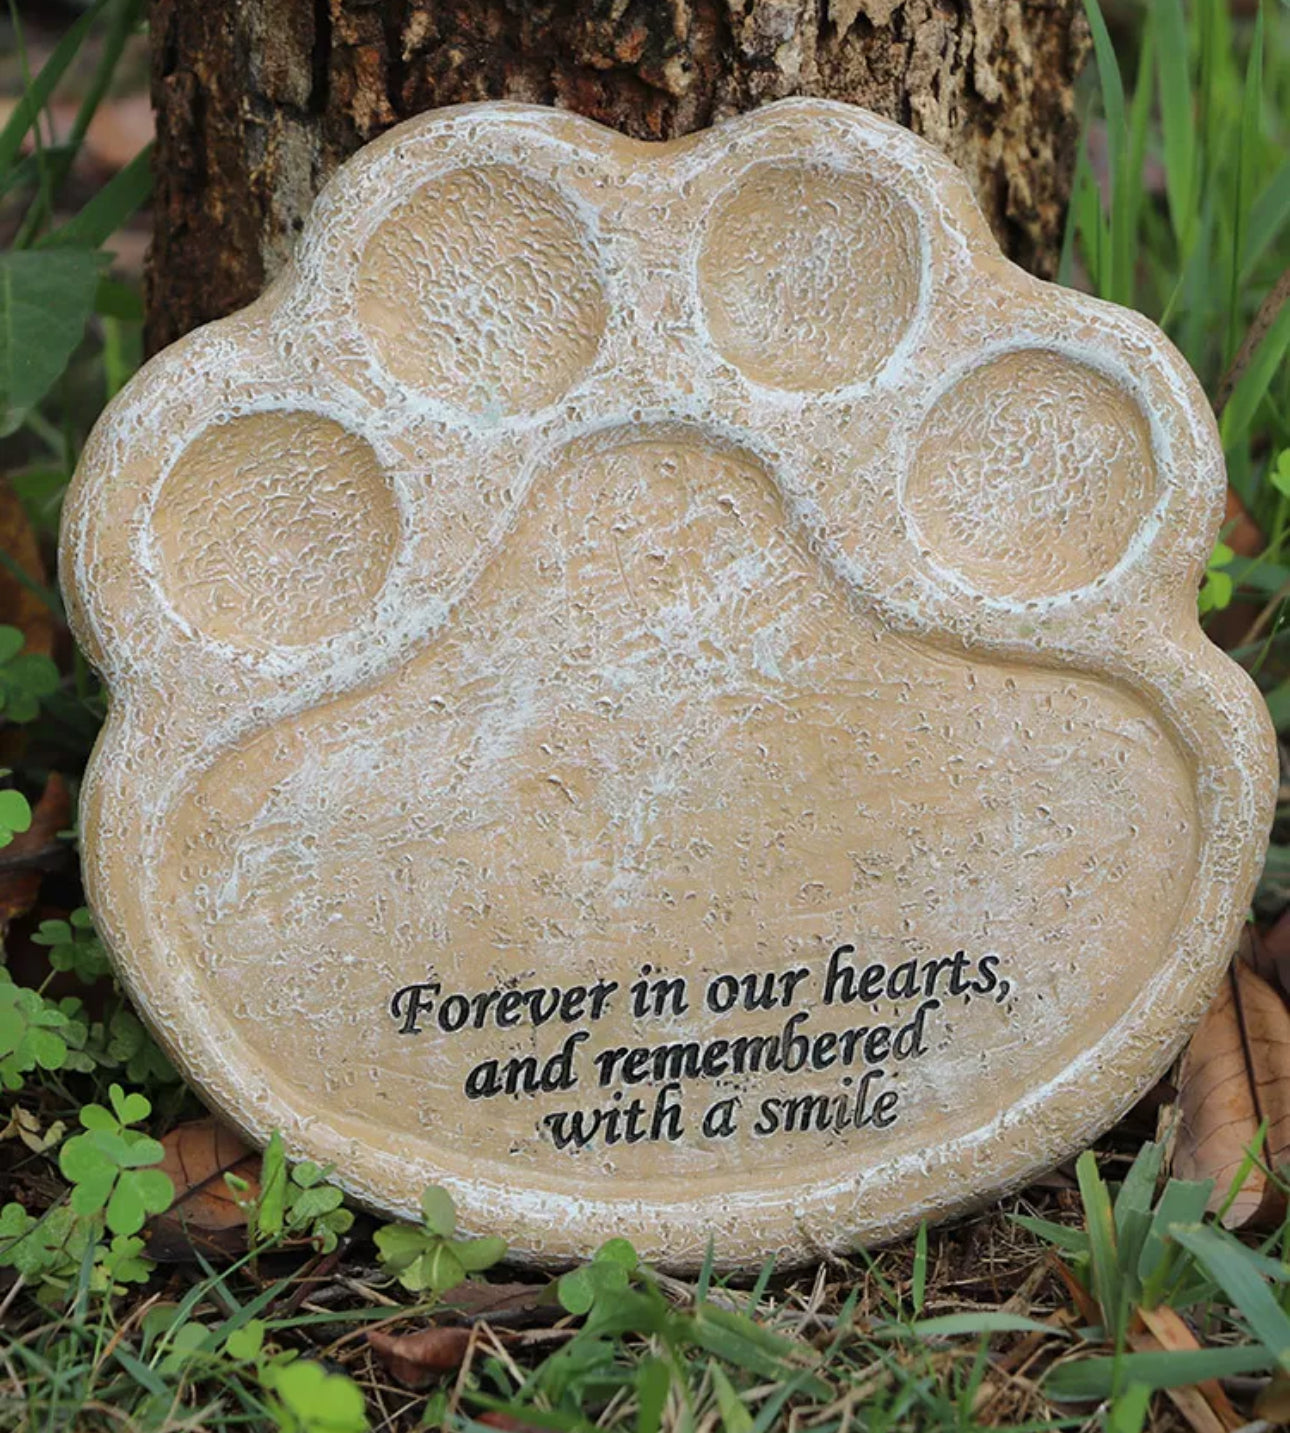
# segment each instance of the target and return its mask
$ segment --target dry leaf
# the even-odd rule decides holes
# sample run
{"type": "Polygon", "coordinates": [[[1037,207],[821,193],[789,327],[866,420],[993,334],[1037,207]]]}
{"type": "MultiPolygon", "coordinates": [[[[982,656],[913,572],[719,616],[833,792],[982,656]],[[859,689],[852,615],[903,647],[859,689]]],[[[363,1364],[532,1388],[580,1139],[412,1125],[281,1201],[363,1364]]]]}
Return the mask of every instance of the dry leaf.
{"type": "MultiPolygon", "coordinates": [[[[1193,1386],[1179,1386],[1162,1390],[1195,1433],[1226,1433],[1224,1426],[1199,1390],[1193,1386]]],[[[1149,1333],[1131,1331],[1128,1335],[1128,1344],[1135,1353],[1153,1353],[1161,1351],[1164,1347],[1161,1342],[1149,1333]]]]}
{"type": "Polygon", "coordinates": [[[175,1185],[176,1197],[169,1210],[152,1222],[148,1232],[147,1255],[157,1260],[182,1261],[191,1258],[196,1248],[205,1254],[235,1255],[245,1248],[246,1213],[223,1177],[229,1172],[248,1182],[247,1200],[257,1196],[261,1156],[250,1150],[234,1132],[210,1117],[179,1125],[163,1138],[164,1157],[160,1166],[175,1185]]]}
{"type": "Polygon", "coordinates": [[[485,1318],[494,1323],[505,1322],[511,1325],[523,1322],[540,1322],[557,1321],[564,1316],[564,1311],[556,1302],[542,1303],[550,1284],[510,1283],[489,1283],[482,1280],[469,1280],[449,1290],[441,1296],[439,1301],[445,1312],[470,1320],[485,1318]]]}
{"type": "Polygon", "coordinates": [[[37,1114],[20,1105],[14,1105],[8,1124],[0,1132],[0,1140],[16,1137],[34,1153],[40,1154],[58,1145],[62,1139],[66,1129],[65,1121],[56,1121],[43,1131],[37,1114]]]}
{"type": "MultiPolygon", "coordinates": [[[[52,650],[55,628],[55,617],[48,604],[28,588],[6,567],[0,566],[0,622],[21,629],[26,636],[27,650],[49,656],[52,650]]],[[[32,580],[43,586],[46,578],[37,540],[18,497],[7,480],[0,478],[0,549],[32,580]]]]}
{"type": "Polygon", "coordinates": [[[1243,940],[1242,953],[1258,974],[1280,991],[1284,998],[1290,1001],[1290,907],[1262,934],[1252,927],[1246,927],[1249,934],[1248,944],[1243,940]]]}
{"type": "MultiPolygon", "coordinates": [[[[1290,1011],[1279,992],[1242,959],[1234,961],[1219,991],[1192,1038],[1182,1062],[1178,1100],[1180,1119],[1172,1172],[1179,1178],[1216,1181],[1210,1209],[1219,1208],[1264,1119],[1268,1129],[1263,1158],[1275,1168],[1290,1158],[1290,1011]]],[[[1280,1221],[1285,1202],[1257,1167],[1250,1174],[1224,1219],[1229,1228],[1240,1228],[1280,1221]]]]}
{"type": "MultiPolygon", "coordinates": [[[[1189,1387],[1165,1391],[1197,1433],[1232,1433],[1247,1422],[1236,1410],[1217,1380],[1208,1380],[1189,1387]],[[1200,1398],[1203,1408],[1195,1402],[1200,1398]]],[[[1172,1352],[1198,1351],[1202,1346],[1190,1328],[1174,1308],[1162,1306],[1155,1309],[1138,1308],[1137,1313],[1157,1348],[1172,1352]]]]}
{"type": "Polygon", "coordinates": [[[455,1371],[465,1358],[472,1336],[471,1329],[456,1326],[435,1327],[400,1336],[392,1336],[379,1330],[369,1330],[367,1340],[374,1354],[395,1378],[409,1388],[418,1389],[426,1387],[442,1374],[455,1371]]]}
{"type": "Polygon", "coordinates": [[[1266,540],[1261,530],[1249,513],[1239,495],[1229,486],[1227,493],[1224,523],[1225,536],[1223,540],[1238,556],[1253,557],[1263,550],[1266,540]]]}
{"type": "Polygon", "coordinates": [[[491,1410],[483,1413],[472,1415],[475,1422],[510,1433],[550,1433],[547,1429],[505,1412],[491,1410]]]}
{"type": "Polygon", "coordinates": [[[37,899],[44,870],[64,858],[69,848],[58,840],[58,833],[68,828],[71,820],[70,794],[63,776],[51,772],[33,812],[32,826],[26,831],[15,835],[8,845],[0,851],[0,937],[11,922],[31,910],[37,899]]]}
{"type": "Polygon", "coordinates": [[[1088,1290],[1083,1286],[1069,1267],[1057,1254],[1050,1252],[1047,1260],[1061,1280],[1085,1324],[1091,1326],[1100,1324],[1102,1320],[1101,1312],[1088,1290]]]}

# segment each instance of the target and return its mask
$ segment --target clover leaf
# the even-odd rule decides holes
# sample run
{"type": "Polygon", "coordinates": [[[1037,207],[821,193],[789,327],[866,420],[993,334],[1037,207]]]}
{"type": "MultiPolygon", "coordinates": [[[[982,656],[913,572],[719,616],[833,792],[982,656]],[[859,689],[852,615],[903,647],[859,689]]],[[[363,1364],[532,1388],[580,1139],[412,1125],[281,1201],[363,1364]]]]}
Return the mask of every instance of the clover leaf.
{"type": "Polygon", "coordinates": [[[507,1249],[505,1241],[496,1237],[453,1239],[457,1215],[451,1196],[439,1187],[430,1185],[422,1195],[422,1225],[388,1224],[377,1230],[374,1236],[381,1264],[395,1275],[402,1286],[412,1292],[442,1293],[464,1281],[468,1275],[489,1268],[504,1257],[507,1249]]]}
{"type": "Polygon", "coordinates": [[[557,1283],[558,1299],[567,1312],[577,1315],[587,1314],[602,1295],[620,1292],[626,1289],[638,1265],[638,1255],[628,1239],[613,1238],[598,1248],[591,1262],[562,1276],[557,1283]]]}
{"type": "Polygon", "coordinates": [[[326,1182],[326,1171],[310,1161],[303,1161],[292,1169],[287,1194],[287,1223],[289,1228],[307,1231],[317,1250],[323,1253],[330,1253],[337,1247],[340,1234],[347,1232],[354,1222],[353,1212],[343,1207],[344,1194],[340,1188],[326,1182]]]}
{"type": "Polygon", "coordinates": [[[269,1363],[261,1372],[263,1385],[275,1396],[270,1406],[279,1429],[284,1433],[365,1433],[369,1426],[365,1413],[362,1391],[354,1381],[344,1374],[330,1372],[319,1363],[308,1359],[298,1359],[285,1363],[269,1363]]]}
{"type": "Polygon", "coordinates": [[[1212,552],[1198,597],[1198,610],[1201,615],[1214,610],[1223,610],[1230,604],[1234,590],[1233,578],[1225,569],[1232,562],[1235,555],[1233,549],[1223,542],[1218,542],[1212,552]]]}
{"type": "Polygon", "coordinates": [[[33,943],[48,948],[50,964],[56,970],[74,972],[83,983],[90,984],[111,971],[110,961],[93,925],[92,918],[87,908],[79,907],[66,921],[54,919],[42,921],[37,933],[31,937],[33,943]]]}
{"type": "Polygon", "coordinates": [[[62,1033],[68,1025],[68,1017],[35,990],[14,984],[7,971],[0,970],[0,1082],[9,1090],[21,1089],[23,1074],[33,1069],[56,1070],[62,1068],[67,1056],[67,1045],[62,1033]]]}
{"type": "MultiPolygon", "coordinates": [[[[326,1181],[331,1167],[325,1169],[308,1160],[289,1168],[280,1132],[275,1130],[263,1153],[258,1196],[250,1202],[254,1215],[250,1225],[254,1239],[271,1239],[284,1232],[306,1234],[319,1252],[328,1253],[337,1247],[340,1234],[345,1233],[354,1223],[353,1212],[343,1207],[344,1191],[326,1181]]],[[[249,1187],[234,1176],[226,1174],[225,1179],[236,1195],[246,1194],[249,1187]]]]}
{"type": "Polygon", "coordinates": [[[25,635],[14,626],[0,626],[0,714],[16,723],[31,722],[39,713],[41,698],[51,695],[58,688],[60,680],[57,667],[48,656],[35,653],[23,653],[25,635]]]}
{"type": "Polygon", "coordinates": [[[42,1283],[51,1293],[60,1293],[77,1273],[93,1233],[93,1226],[76,1216],[66,1203],[56,1205],[40,1218],[31,1217],[19,1203],[8,1203],[0,1212],[0,1267],[12,1267],[30,1284],[42,1283]]]}
{"type": "Polygon", "coordinates": [[[151,1103],[139,1093],[126,1094],[118,1084],[110,1086],[111,1111],[94,1103],[83,1108],[79,1117],[86,1131],[67,1140],[60,1151],[60,1170],[74,1186],[70,1201],[73,1211],[84,1216],[103,1210],[107,1227],[116,1235],[134,1235],[150,1215],[164,1211],[175,1197],[172,1182],[164,1172],[153,1167],[165,1156],[161,1144],[139,1131],[128,1129],[151,1113],[151,1103]]]}
{"type": "Polygon", "coordinates": [[[17,834],[23,833],[30,829],[32,822],[32,811],[27,798],[17,791],[10,789],[0,790],[0,848],[9,845],[17,834]]]}

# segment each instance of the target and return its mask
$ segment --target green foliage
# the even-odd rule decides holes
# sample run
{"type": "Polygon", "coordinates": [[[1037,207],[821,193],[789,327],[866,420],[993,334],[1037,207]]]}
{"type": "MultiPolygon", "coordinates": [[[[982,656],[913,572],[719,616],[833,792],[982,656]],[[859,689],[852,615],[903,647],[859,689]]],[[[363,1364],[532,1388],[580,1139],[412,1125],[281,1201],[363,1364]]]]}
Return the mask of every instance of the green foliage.
{"type": "Polygon", "coordinates": [[[1142,8],[1132,87],[1128,91],[1097,0],[1085,0],[1093,36],[1107,147],[1108,184],[1100,189],[1086,131],[1076,177],[1061,273],[1070,282],[1078,258],[1095,293],[1145,313],[1162,324],[1216,400],[1226,399],[1222,435],[1233,483],[1266,528],[1276,496],[1260,451],[1269,430],[1285,445],[1288,383],[1284,361],[1290,338],[1290,306],[1281,310],[1239,367],[1233,366],[1262,301],[1290,261],[1290,161],[1285,160],[1290,133],[1286,107],[1271,100],[1290,91],[1290,18],[1281,7],[1261,7],[1249,32],[1234,27],[1225,0],[1164,0],[1142,8]],[[1165,195],[1163,210],[1145,183],[1144,168],[1152,158],[1162,166],[1165,195]]]}
{"type": "Polygon", "coordinates": [[[41,700],[58,689],[60,682],[58,670],[52,659],[38,653],[24,653],[25,638],[20,629],[0,624],[0,718],[19,723],[31,722],[38,716],[41,700]]]}
{"type": "Polygon", "coordinates": [[[253,1248],[286,1236],[308,1238],[318,1252],[329,1253],[338,1247],[339,1237],[351,1228],[355,1219],[351,1211],[343,1207],[344,1191],[326,1181],[329,1171],[308,1160],[289,1167],[280,1131],[274,1131],[262,1157],[259,1195],[248,1199],[249,1185],[236,1175],[225,1174],[226,1183],[247,1209],[253,1248]]]}
{"type": "Polygon", "coordinates": [[[560,1278],[557,1287],[560,1303],[570,1314],[583,1315],[591,1311],[599,1298],[615,1294],[627,1288],[638,1265],[637,1253],[631,1243],[623,1238],[614,1238],[601,1245],[589,1263],[567,1273],[560,1278]]]}
{"type": "Polygon", "coordinates": [[[102,1217],[81,1217],[66,1202],[55,1205],[41,1218],[32,1217],[20,1204],[13,1201],[0,1209],[0,1267],[13,1267],[27,1283],[37,1287],[47,1302],[64,1297],[75,1285],[83,1267],[88,1266],[87,1290],[96,1294],[122,1294],[128,1284],[144,1284],[155,1266],[143,1256],[143,1240],[119,1234],[104,1242],[102,1217]]]}
{"type": "Polygon", "coordinates": [[[82,982],[90,984],[111,972],[111,963],[94,927],[92,916],[85,906],[72,911],[67,921],[54,919],[42,921],[36,934],[32,936],[32,943],[49,948],[50,965],[57,971],[73,971],[82,982]]]}
{"type": "Polygon", "coordinates": [[[110,1087],[111,1110],[94,1103],[82,1108],[79,1119],[86,1131],[64,1142],[59,1159],[60,1170],[73,1186],[70,1205],[77,1214],[91,1214],[103,1209],[108,1229],[119,1235],[135,1235],[149,1216],[167,1209],[175,1196],[169,1176],[155,1167],[165,1155],[161,1145],[144,1133],[128,1128],[148,1117],[152,1104],[139,1093],[126,1094],[118,1084],[110,1087]]]}
{"type": "Polygon", "coordinates": [[[401,1285],[412,1292],[438,1295],[459,1284],[468,1276],[491,1267],[506,1255],[506,1242],[496,1237],[455,1239],[456,1209],[450,1195],[439,1187],[429,1186],[422,1195],[422,1220],[420,1225],[388,1224],[376,1231],[375,1238],[381,1264],[396,1277],[401,1285]]]}
{"type": "Polygon", "coordinates": [[[370,1426],[366,1417],[362,1392],[352,1380],[343,1374],[330,1372],[317,1362],[300,1359],[288,1363],[267,1365],[263,1377],[264,1384],[274,1396],[269,1406],[278,1427],[284,1433],[365,1433],[370,1426]]]}
{"type": "Polygon", "coordinates": [[[35,1069],[50,1071],[61,1069],[67,1058],[68,1050],[66,1037],[70,1022],[67,1014],[46,999],[39,991],[16,985],[6,970],[0,968],[0,1081],[6,1089],[17,1090],[23,1087],[23,1075],[35,1069]]]}
{"type": "Polygon", "coordinates": [[[70,249],[0,253],[0,438],[14,431],[62,374],[81,340],[87,321],[91,317],[103,261],[92,249],[70,249]]]}
{"type": "MultiPolygon", "coordinates": [[[[72,379],[89,370],[83,360],[92,354],[102,375],[102,397],[111,397],[125,379],[143,310],[137,292],[106,275],[111,255],[104,248],[151,193],[151,154],[146,149],[99,189],[81,209],[55,227],[55,217],[65,202],[64,187],[130,39],[140,28],[145,0],[93,0],[52,51],[0,128],[0,195],[5,205],[9,248],[0,253],[0,438],[21,433],[21,465],[7,464],[7,475],[40,528],[55,529],[59,501],[74,468],[80,435],[93,414],[72,398],[72,379]],[[72,121],[52,119],[51,107],[68,79],[76,80],[80,96],[72,121]],[[57,129],[61,138],[52,145],[47,136],[57,129]]],[[[16,667],[0,659],[0,712],[10,720],[29,721],[35,714],[31,698],[52,697],[46,660],[19,658],[16,667]]],[[[61,717],[75,723],[77,740],[87,749],[97,723],[85,720],[97,702],[95,688],[83,666],[78,670],[77,693],[61,717]]],[[[19,12],[10,7],[17,62],[27,74],[28,59],[19,12]]]]}
{"type": "Polygon", "coordinates": [[[32,1217],[19,1203],[11,1202],[0,1209],[0,1266],[14,1268],[30,1284],[47,1279],[64,1285],[72,1277],[82,1261],[93,1227],[86,1221],[78,1219],[67,1204],[56,1204],[41,1218],[32,1217]]]}
{"type": "Polygon", "coordinates": [[[1220,541],[1213,550],[1198,599],[1200,614],[1215,610],[1221,610],[1229,606],[1234,591],[1233,580],[1226,568],[1233,560],[1235,555],[1232,549],[1220,541]]]}
{"type": "MultiPolygon", "coordinates": [[[[1162,1157],[1161,1147],[1147,1143],[1139,1153],[1121,1185],[1107,1186],[1091,1153],[1082,1154],[1076,1166],[1086,1223],[1082,1230],[1019,1216],[1015,1222],[1058,1248],[1073,1273],[1093,1296],[1101,1313],[1103,1342],[1123,1350],[1135,1308],[1190,1310],[1216,1303],[1229,1305],[1244,1322],[1242,1341],[1231,1347],[1091,1357],[1059,1364],[1046,1379],[1045,1392],[1055,1399],[1123,1399],[1126,1417],[1142,1399],[1133,1389],[1151,1391],[1266,1370],[1290,1370],[1290,1319],[1283,1307],[1290,1282],[1290,1264],[1248,1247],[1218,1224],[1203,1221],[1213,1183],[1170,1179],[1156,1197],[1162,1157]]],[[[1235,1179],[1229,1202],[1248,1173],[1249,1165],[1235,1179]]]]}
{"type": "MultiPolygon", "coordinates": [[[[0,793],[0,849],[10,844],[16,834],[20,834],[30,829],[33,815],[27,799],[20,792],[10,789],[2,789],[0,793]]],[[[0,770],[0,775],[8,774],[0,770]]]]}

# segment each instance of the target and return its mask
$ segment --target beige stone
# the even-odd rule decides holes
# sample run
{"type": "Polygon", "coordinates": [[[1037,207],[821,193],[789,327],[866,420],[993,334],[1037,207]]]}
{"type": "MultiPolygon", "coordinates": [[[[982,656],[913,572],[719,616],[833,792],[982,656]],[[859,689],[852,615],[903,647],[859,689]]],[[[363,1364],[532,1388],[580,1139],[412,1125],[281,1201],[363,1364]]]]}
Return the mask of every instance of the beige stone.
{"type": "Polygon", "coordinates": [[[678,143],[649,147],[554,110],[493,104],[434,113],[396,129],[348,163],[319,201],[290,270],[250,310],[190,335],[146,366],[98,424],[66,507],[62,578],[77,630],[113,694],[81,808],[91,901],[133,997],[188,1079],[254,1139],[281,1127],[293,1156],[334,1163],[340,1183],[374,1207],[411,1212],[425,1183],[450,1188],[470,1229],[500,1233],[534,1260],[573,1257],[618,1233],[664,1264],[693,1265],[712,1236],[724,1264],[806,1257],[963,1209],[1079,1149],[1160,1075],[1215,986],[1249,901],[1274,803],[1273,738],[1253,684],[1199,632],[1194,595],[1220,520],[1224,468],[1199,385],[1160,332],[1139,316],[1033,280],[1001,258],[955,169],[907,132],[838,103],[789,100],[678,143]]]}

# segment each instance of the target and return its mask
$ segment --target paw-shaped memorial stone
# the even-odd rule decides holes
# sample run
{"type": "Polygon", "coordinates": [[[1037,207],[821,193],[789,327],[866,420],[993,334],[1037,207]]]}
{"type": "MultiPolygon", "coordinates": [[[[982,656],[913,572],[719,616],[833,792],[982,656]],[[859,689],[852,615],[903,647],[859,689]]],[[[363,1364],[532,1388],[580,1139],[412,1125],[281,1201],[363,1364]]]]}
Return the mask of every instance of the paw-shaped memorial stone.
{"type": "Polygon", "coordinates": [[[1138,316],[1033,280],[1002,259],[956,170],[905,131],[839,104],[791,100],[677,143],[646,146],[554,110],[492,104],[434,113],[396,129],[348,163],[317,203],[292,267],[252,308],[187,337],[147,365],[96,427],[66,508],[62,577],[78,634],[109,683],[112,710],[83,795],[84,848],[93,909],[139,1007],[186,1077],[253,1138],[275,1129],[372,1206],[413,1212],[425,1184],[448,1187],[471,1229],[501,1234],[531,1258],[565,1259],[623,1233],[651,1260],[692,1265],[710,1238],[727,1264],[841,1248],[965,1207],[1069,1154],[1121,1112],[1165,1066],[1217,983],[1249,899],[1274,798],[1272,738],[1253,685],[1197,629],[1194,599],[1222,508],[1222,459],[1203,394],[1162,334],[1138,316]]]}

